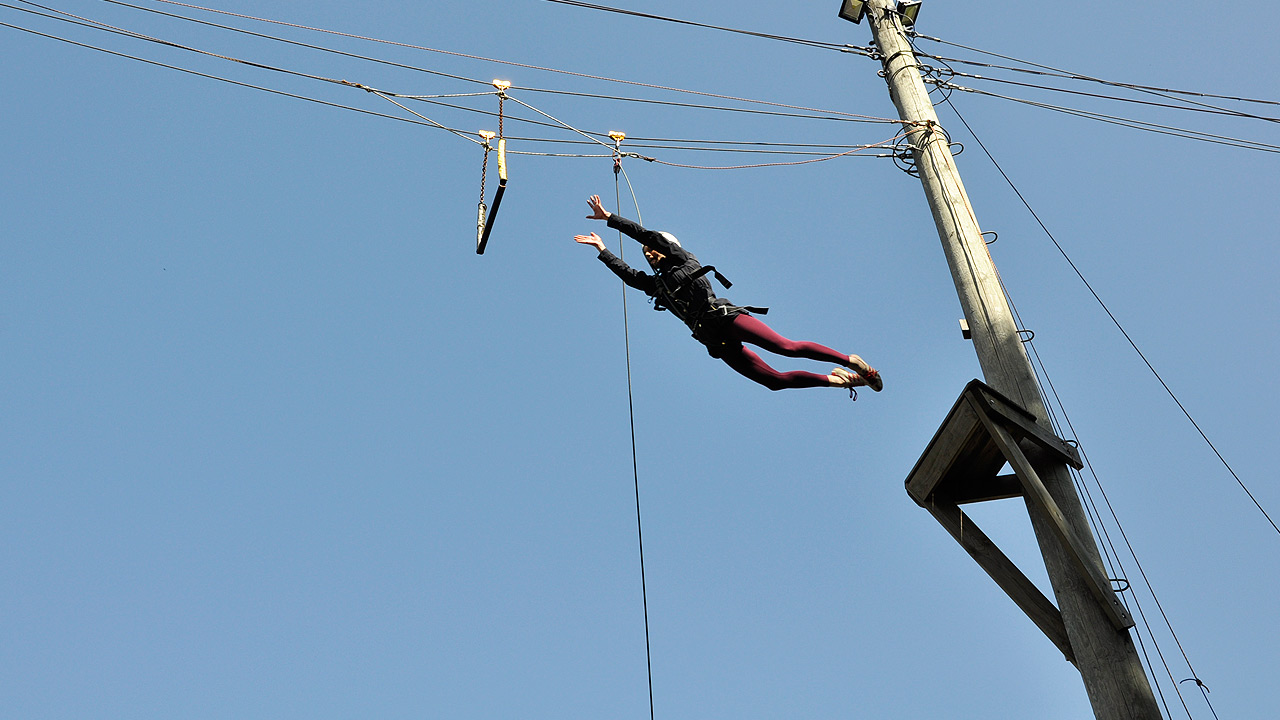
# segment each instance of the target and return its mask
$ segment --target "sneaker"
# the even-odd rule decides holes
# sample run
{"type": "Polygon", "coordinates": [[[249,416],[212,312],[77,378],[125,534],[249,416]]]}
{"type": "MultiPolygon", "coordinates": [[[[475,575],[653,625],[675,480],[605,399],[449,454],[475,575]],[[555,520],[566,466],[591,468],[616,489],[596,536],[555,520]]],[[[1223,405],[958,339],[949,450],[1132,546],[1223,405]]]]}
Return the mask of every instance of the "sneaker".
{"type": "Polygon", "coordinates": [[[873,368],[868,364],[858,355],[850,355],[849,367],[864,379],[866,385],[872,388],[874,391],[879,392],[883,389],[883,382],[878,371],[873,368]]]}
{"type": "Polygon", "coordinates": [[[843,367],[837,367],[832,370],[830,374],[841,381],[836,387],[849,388],[850,389],[867,385],[867,381],[859,375],[843,367]]]}

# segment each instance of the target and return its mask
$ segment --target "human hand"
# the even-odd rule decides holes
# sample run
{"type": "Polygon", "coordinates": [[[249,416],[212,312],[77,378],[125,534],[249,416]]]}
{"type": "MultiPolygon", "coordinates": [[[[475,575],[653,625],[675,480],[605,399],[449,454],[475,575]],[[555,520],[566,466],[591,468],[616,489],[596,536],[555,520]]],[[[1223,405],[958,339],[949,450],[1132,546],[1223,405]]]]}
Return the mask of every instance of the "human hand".
{"type": "Polygon", "coordinates": [[[605,250],[605,245],[602,239],[595,233],[593,232],[588,235],[575,235],[574,240],[579,243],[594,246],[597,250],[601,252],[605,250]]]}
{"type": "Polygon", "coordinates": [[[588,205],[592,210],[592,214],[587,216],[587,219],[606,220],[610,217],[611,213],[604,209],[599,195],[592,195],[588,201],[588,205]]]}

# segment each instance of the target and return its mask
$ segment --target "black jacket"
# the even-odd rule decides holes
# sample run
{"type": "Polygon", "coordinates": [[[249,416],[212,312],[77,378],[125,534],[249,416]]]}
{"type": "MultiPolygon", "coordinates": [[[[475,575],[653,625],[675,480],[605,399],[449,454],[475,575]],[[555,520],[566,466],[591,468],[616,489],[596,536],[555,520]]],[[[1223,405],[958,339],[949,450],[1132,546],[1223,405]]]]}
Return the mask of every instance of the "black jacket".
{"type": "MultiPolygon", "coordinates": [[[[704,268],[694,255],[655,231],[649,230],[632,221],[611,213],[607,225],[666,256],[652,274],[633,269],[606,248],[598,256],[624,283],[645,293],[654,299],[654,309],[671,311],[691,329],[694,338],[705,345],[713,356],[719,356],[720,351],[741,344],[727,337],[725,330],[735,316],[745,313],[745,309],[716,296],[707,275],[708,268],[704,268]]],[[[719,276],[727,288],[728,283],[719,276]]]]}

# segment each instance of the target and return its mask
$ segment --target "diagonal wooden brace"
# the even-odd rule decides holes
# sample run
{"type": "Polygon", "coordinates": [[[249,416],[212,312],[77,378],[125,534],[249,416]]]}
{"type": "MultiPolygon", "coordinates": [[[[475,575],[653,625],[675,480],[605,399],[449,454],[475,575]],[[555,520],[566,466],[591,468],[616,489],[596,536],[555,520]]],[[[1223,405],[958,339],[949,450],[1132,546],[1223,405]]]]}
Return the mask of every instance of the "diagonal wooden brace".
{"type": "Polygon", "coordinates": [[[1084,545],[1068,525],[1062,513],[1015,440],[1004,427],[978,408],[977,414],[1015,473],[1025,492],[1026,497],[1040,509],[1049,518],[1051,526],[1060,541],[1069,551],[1069,556],[1116,629],[1123,631],[1134,626],[1135,622],[1110,587],[1110,583],[1096,563],[1092,562],[1084,551],[1084,545]]]}
{"type": "Polygon", "coordinates": [[[1055,645],[1069,662],[1075,663],[1073,651],[1059,610],[976,525],[969,520],[956,503],[936,498],[924,506],[1007,595],[1012,599],[1055,645]]]}

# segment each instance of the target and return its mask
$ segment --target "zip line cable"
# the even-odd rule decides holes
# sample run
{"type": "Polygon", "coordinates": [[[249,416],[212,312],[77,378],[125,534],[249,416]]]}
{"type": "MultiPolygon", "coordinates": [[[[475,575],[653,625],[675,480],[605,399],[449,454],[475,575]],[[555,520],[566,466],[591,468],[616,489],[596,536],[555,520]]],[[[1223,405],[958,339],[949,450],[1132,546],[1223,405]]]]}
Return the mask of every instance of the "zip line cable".
{"type": "Polygon", "coordinates": [[[602,5],[572,0],[546,0],[549,2],[588,9],[674,23],[774,40],[824,49],[839,51],[844,51],[845,45],[840,43],[818,41],[720,26],[602,5]]]}
{"type": "MultiPolygon", "coordinates": [[[[629,337],[629,326],[627,296],[627,285],[622,283],[622,304],[624,324],[624,342],[626,359],[627,389],[635,496],[639,553],[642,587],[642,599],[644,619],[646,659],[650,712],[651,720],[655,719],[649,621],[647,609],[647,585],[645,575],[640,495],[638,475],[637,446],[636,442],[629,337]]],[[[614,146],[615,193],[617,213],[621,215],[620,187],[618,177],[620,172],[625,174],[621,163],[622,157],[619,139],[614,146]]],[[[637,214],[637,221],[642,223],[640,210],[628,175],[627,182],[637,214]]],[[[620,229],[618,235],[620,252],[619,259],[625,261],[625,243],[620,229]]]]}
{"type": "MultiPolygon", "coordinates": [[[[447,126],[418,113],[393,99],[399,97],[494,117],[494,112],[439,101],[435,98],[462,98],[494,95],[494,91],[427,95],[412,95],[381,90],[358,83],[306,73],[203,50],[101,23],[23,0],[18,1],[50,10],[58,15],[52,15],[3,3],[0,6],[46,18],[162,45],[252,67],[365,90],[391,102],[430,125],[444,130],[475,143],[480,143],[461,130],[447,126]]],[[[653,145],[640,143],[637,147],[694,151],[797,155],[822,155],[816,161],[851,155],[861,150],[878,146],[828,146],[814,143],[803,146],[855,148],[851,151],[831,154],[808,151],[734,148],[690,147],[670,145],[653,145]]],[[[42,33],[31,31],[39,35],[116,55],[239,85],[384,117],[392,116],[231,80],[85,44],[42,33]]],[[[593,144],[608,146],[584,132],[560,122],[556,125],[514,116],[511,120],[549,127],[569,127],[582,134],[593,144]]],[[[704,141],[714,143],[792,147],[790,143],[765,143],[745,141],[704,141]]],[[[540,153],[512,150],[512,154],[525,154],[567,157],[580,157],[565,153],[540,153]]],[[[570,142],[545,138],[518,138],[534,142],[570,142]]],[[[668,142],[705,142],[697,141],[668,140],[668,142]]],[[[542,115],[536,108],[521,102],[542,115]]],[[[759,166],[769,166],[775,163],[763,163],[759,166]]],[[[5,25],[17,29],[26,30],[17,26],[5,25]]],[[[602,157],[596,154],[581,157],[602,157]]],[[[644,157],[649,161],[666,162],[644,157]]],[[[682,165],[688,167],[704,167],[708,166],[682,165]]],[[[725,166],[735,169],[739,166],[725,166]]]]}
{"type": "Polygon", "coordinates": [[[322,105],[421,126],[434,127],[465,136],[464,131],[444,126],[433,122],[429,123],[333,102],[289,92],[252,84],[132,55],[88,44],[0,21],[0,26],[119,57],[237,86],[306,101],[322,105]]]}
{"type": "Polygon", "coordinates": [[[1085,277],[1025,198],[977,136],[952,103],[948,99],[947,103],[978,143],[1017,196],[1075,273],[1139,357],[1165,390],[1204,441],[1276,532],[1280,534],[1280,528],[1263,507],[1186,408],[1085,277]]]}
{"type": "Polygon", "coordinates": [[[1110,124],[1114,124],[1155,133],[1252,150],[1273,153],[1280,153],[1280,146],[1261,142],[1192,130],[1089,111],[1070,108],[1019,98],[967,87],[936,79],[925,81],[942,88],[987,96],[1050,110],[1110,124]]]}
{"type": "MultiPolygon", "coordinates": [[[[698,104],[694,102],[680,102],[668,100],[645,99],[645,97],[629,97],[557,90],[548,88],[520,87],[523,92],[540,92],[544,94],[562,95],[582,97],[594,97],[598,99],[631,102],[640,102],[644,104],[675,106],[682,108],[729,111],[733,113],[772,115],[779,117],[831,120],[838,122],[896,123],[897,119],[875,118],[832,110],[823,110],[794,105],[771,104],[799,110],[807,110],[811,113],[787,113],[783,111],[742,108],[733,108],[733,106],[698,104]]],[[[459,76],[452,74],[392,61],[330,49],[326,47],[289,40],[222,24],[209,22],[172,13],[166,13],[117,0],[103,0],[107,3],[125,6],[147,12],[160,14],[166,17],[182,19],[230,31],[246,33],[252,36],[273,40],[314,50],[319,50],[352,58],[390,65],[398,68],[415,70],[436,76],[454,79],[479,85],[491,85],[480,79],[459,76]]],[[[171,46],[203,54],[264,68],[279,70],[279,72],[292,72],[278,68],[272,68],[264,64],[230,58],[226,56],[177,44],[115,26],[72,14],[27,0],[17,0],[21,3],[34,6],[67,17],[82,20],[77,24],[92,23],[85,27],[94,27],[105,31],[171,46]]],[[[397,96],[415,100],[421,100],[427,97],[466,97],[472,94],[461,94],[418,96],[397,94],[397,96]]],[[[6,4],[0,6],[53,19],[63,19],[6,4]]],[[[491,91],[474,95],[493,95],[491,91]]],[[[330,79],[328,78],[318,78],[302,73],[306,77],[313,77],[317,79],[330,79]]],[[[751,102],[765,102],[763,101],[745,100],[751,102]]]]}
{"type": "MultiPolygon", "coordinates": [[[[857,148],[845,152],[818,158],[813,158],[806,160],[790,162],[761,163],[755,164],[728,166],[701,166],[675,163],[629,154],[631,156],[669,166],[693,169],[718,170],[757,168],[799,165],[823,161],[847,156],[866,148],[857,148]]],[[[620,152],[615,146],[611,146],[577,128],[570,125],[516,98],[510,97],[513,101],[537,113],[594,142],[606,147],[615,152],[620,152]]],[[[894,142],[906,134],[904,133],[891,139],[868,147],[875,147],[894,142]]]]}
{"type": "MultiPolygon", "coordinates": [[[[101,0],[108,3],[221,29],[338,55],[399,68],[417,71],[470,83],[489,85],[486,81],[373,57],[283,38],[146,7],[118,0],[101,0]]],[[[848,115],[832,111],[779,104],[777,106],[828,114],[820,115],[776,112],[721,106],[579,92],[542,88],[522,87],[522,91],[671,106],[718,110],[743,113],[832,120],[851,122],[896,122],[889,119],[873,118],[848,115]]],[[[384,42],[358,36],[352,36],[377,42],[384,42]]],[[[502,63],[501,61],[482,58],[488,61],[502,63]]],[[[752,100],[747,102],[766,103],[752,100]]],[[[316,29],[317,32],[330,32],[316,29]]]]}
{"type": "MultiPolygon", "coordinates": [[[[321,99],[227,78],[100,47],[0,21],[0,26],[115,56],[237,86],[376,117],[445,130],[473,142],[479,142],[469,137],[466,131],[430,120],[426,122],[321,99]]],[[[611,157],[606,154],[557,153],[510,149],[507,154],[544,157],[571,158],[594,158],[611,157]]],[[[689,147],[670,147],[670,149],[698,151],[741,152],[769,153],[783,151],[760,151],[689,147]]],[[[582,141],[570,141],[545,138],[513,137],[513,140],[538,143],[574,143],[589,144],[582,141]]],[[[883,154],[869,155],[848,154],[847,157],[891,157],[883,154]]],[[[701,142],[739,142],[735,141],[696,141],[701,142]]],[[[13,7],[1,2],[0,7],[13,7]]],[[[338,83],[356,87],[354,83],[338,83]]],[[[94,27],[83,23],[72,23],[90,27],[94,27]]],[[[493,95],[490,91],[478,95],[493,95]]],[[[26,12],[32,12],[21,8],[13,8],[26,12]]],[[[47,18],[42,13],[33,13],[47,18]]],[[[65,22],[73,22],[54,17],[65,22]]],[[[385,96],[393,94],[379,93],[385,96]]],[[[821,159],[830,159],[832,155],[821,159]]]]}
{"type": "MultiPolygon", "coordinates": [[[[277,24],[300,29],[439,53],[550,72],[666,90],[783,107],[814,112],[829,113],[871,122],[897,122],[888,118],[880,118],[818,109],[689,90],[573,72],[475,55],[389,41],[219,10],[167,0],[154,1],[261,22],[277,24]]],[[[1049,73],[1039,72],[1035,73],[1068,79],[1086,81],[1160,95],[1176,94],[1280,105],[1280,102],[1194,92],[1111,81],[1061,70],[1044,65],[978,49],[914,32],[913,36],[1053,71],[1049,73]]],[[[269,39],[361,59],[434,74],[468,82],[485,84],[484,81],[369,57],[263,34],[145,7],[117,0],[102,0],[105,2],[269,39]]],[[[551,2],[636,16],[796,43],[811,46],[846,51],[857,47],[723,27],[571,0],[546,0],[551,2]]],[[[955,73],[961,77],[1033,87],[1041,89],[1147,105],[1243,117],[1279,123],[1280,118],[1251,114],[1178,98],[1170,98],[1202,107],[1197,108],[1147,102],[1129,98],[1103,95],[1017,82],[998,78],[990,78],[963,73],[955,73]]],[[[712,107],[640,98],[632,98],[538,88],[523,88],[530,92],[542,92],[625,101],[695,107],[706,109],[712,107]]],[[[920,53],[926,57],[947,61],[1026,72],[1036,72],[958,59],[920,53]]],[[[719,107],[714,109],[750,112],[746,109],[719,107]]],[[[1046,106],[1050,109],[1066,111],[1071,109],[1046,106]]],[[[1236,141],[1252,144],[1248,141],[1236,141]]],[[[1014,98],[1004,98],[1019,101],[1014,98]]]]}
{"type": "MultiPolygon", "coordinates": [[[[952,70],[949,75],[970,79],[1011,85],[1079,96],[1184,111],[1260,120],[1280,124],[1280,117],[1265,116],[1211,106],[1205,107],[1190,106],[1183,104],[1164,103],[1097,93],[1093,93],[1041,84],[1021,82],[1007,79],[990,77],[969,73],[960,72],[952,70]]],[[[941,58],[925,55],[934,59],[941,60],[941,58]]]]}
{"type": "MultiPolygon", "coordinates": [[[[47,10],[67,17],[52,16],[1,3],[0,7],[7,7],[41,16],[150,42],[256,68],[334,84],[356,87],[367,90],[388,99],[386,94],[380,93],[368,87],[346,81],[296,71],[206,51],[123,29],[54,9],[26,0],[18,1],[47,10]]],[[[464,133],[444,125],[410,110],[399,103],[395,103],[427,123],[474,143],[483,144],[464,133]]],[[[140,60],[142,59],[120,53],[104,50],[109,53],[140,60]]],[[[153,64],[178,69],[174,66],[158,63],[153,64]]],[[[87,47],[93,47],[79,43],[73,43],[87,47]]]]}
{"type": "MultiPolygon", "coordinates": [[[[1095,83],[1159,95],[1164,93],[1247,102],[1280,105],[1279,102],[1172,89],[1110,81],[1024,61],[909,31],[910,36],[929,40],[1042,68],[1054,72],[1038,72],[971,61],[959,60],[921,53],[925,57],[996,68],[1027,72],[1095,83]]],[[[878,52],[872,48],[779,35],[727,27],[574,0],[545,0],[553,3],[739,34],[780,41],[817,48],[864,54],[875,59],[878,52]]],[[[1199,106],[1202,112],[1238,116],[1280,123],[1280,118],[1255,115],[1179,98],[1169,98],[1185,103],[1199,106]]],[[[1043,86],[1031,86],[1046,89],[1129,102],[1142,102],[1135,99],[1078,92],[1043,86]]],[[[1198,109],[1182,105],[1166,105],[1158,103],[1142,103],[1186,110],[1198,109]]],[[[978,78],[999,82],[1014,82],[960,73],[956,73],[961,76],[978,78]]]]}
{"type": "MultiPolygon", "coordinates": [[[[1159,93],[1235,101],[1234,102],[1280,106],[1280,101],[1208,93],[1113,81],[1062,71],[1040,70],[989,63],[967,59],[955,58],[920,52],[919,56],[950,63],[1001,70],[1023,74],[1089,82],[1120,88],[1136,90],[1147,90],[1159,93]]],[[[937,40],[928,36],[916,34],[912,37],[937,40]]],[[[976,49],[975,52],[987,52],[976,49]]]]}
{"type": "MultiPolygon", "coordinates": [[[[864,149],[879,147],[894,143],[907,135],[905,131],[891,139],[867,146],[832,155],[797,161],[748,164],[729,166],[704,166],[676,163],[655,159],[650,160],[660,165],[692,169],[715,170],[728,170],[788,166],[795,166],[825,161],[850,156],[864,149]]],[[[889,155],[877,155],[873,157],[893,157],[889,155]]]]}
{"type": "Polygon", "coordinates": [[[470,83],[490,84],[481,80],[386,60],[270,35],[181,15],[117,0],[101,0],[107,3],[207,26],[306,48],[395,67],[412,70],[470,83]]]}
{"type": "MultiPolygon", "coordinates": [[[[863,121],[896,124],[901,121],[895,119],[813,108],[789,104],[673,87],[571,71],[453,51],[387,40],[226,11],[170,0],[152,0],[156,2],[211,13],[259,22],[404,48],[429,52],[581,78],[726,100],[853,118],[863,121]]],[[[121,0],[102,0],[119,4],[121,0]]],[[[543,92],[561,92],[546,90],[532,90],[543,92]]],[[[198,22],[190,18],[178,17],[198,22]]]]}
{"type": "MultiPolygon", "coordinates": [[[[1266,143],[1154,123],[1089,111],[1059,106],[1000,94],[968,87],[949,82],[937,68],[921,64],[920,68],[924,82],[945,91],[960,91],[1002,99],[1108,123],[1145,131],[1224,145],[1268,152],[1280,152],[1280,146],[1266,143]]],[[[1012,83],[1047,90],[1057,90],[1074,94],[1121,101],[1126,101],[1174,109],[1232,115],[1241,115],[1230,111],[1204,110],[1111,96],[1105,96],[1031,84],[1012,83]]],[[[980,77],[956,72],[948,65],[948,61],[935,56],[922,55],[943,62],[947,77],[954,76],[980,77]]],[[[1270,121],[1280,121],[1279,118],[1244,114],[1245,117],[1270,121]]]]}
{"type": "MultiPolygon", "coordinates": [[[[1045,71],[1053,74],[1055,77],[1096,83],[1116,87],[1120,87],[1165,97],[1169,95],[1182,95],[1270,105],[1280,105],[1280,101],[1265,100],[1197,92],[1111,81],[1005,55],[968,46],[912,31],[908,34],[914,38],[924,39],[1030,66],[1045,71]]],[[[1035,72],[1022,69],[987,64],[970,61],[956,60],[969,64],[1022,72],[1035,72]]],[[[1207,107],[1217,107],[1185,99],[1186,102],[1207,107]]]]}
{"type": "MultiPolygon", "coordinates": [[[[721,140],[703,140],[662,138],[649,142],[632,143],[632,147],[651,149],[665,149],[710,152],[769,154],[801,156],[838,156],[844,154],[806,150],[751,149],[753,147],[808,148],[824,148],[828,150],[867,149],[879,146],[881,144],[861,145],[721,140]],[[672,143],[695,143],[707,145],[729,145],[752,146],[736,148],[698,147],[690,145],[677,145],[655,144],[659,142],[672,143]]],[[[450,95],[408,95],[397,93],[384,93],[396,97],[405,98],[480,115],[498,117],[493,111],[440,101],[435,98],[482,96],[495,95],[493,91],[488,92],[450,95]]],[[[608,136],[604,133],[582,130],[583,134],[592,136],[590,141],[509,136],[512,140],[566,144],[594,145],[598,139],[608,136]]],[[[564,129],[565,125],[545,122],[508,114],[507,120],[543,127],[564,129]]],[[[891,157],[891,155],[860,155],[860,157],[891,157]]],[[[643,141],[647,138],[635,138],[643,141]]],[[[526,88],[518,89],[527,92],[526,88]]]]}

